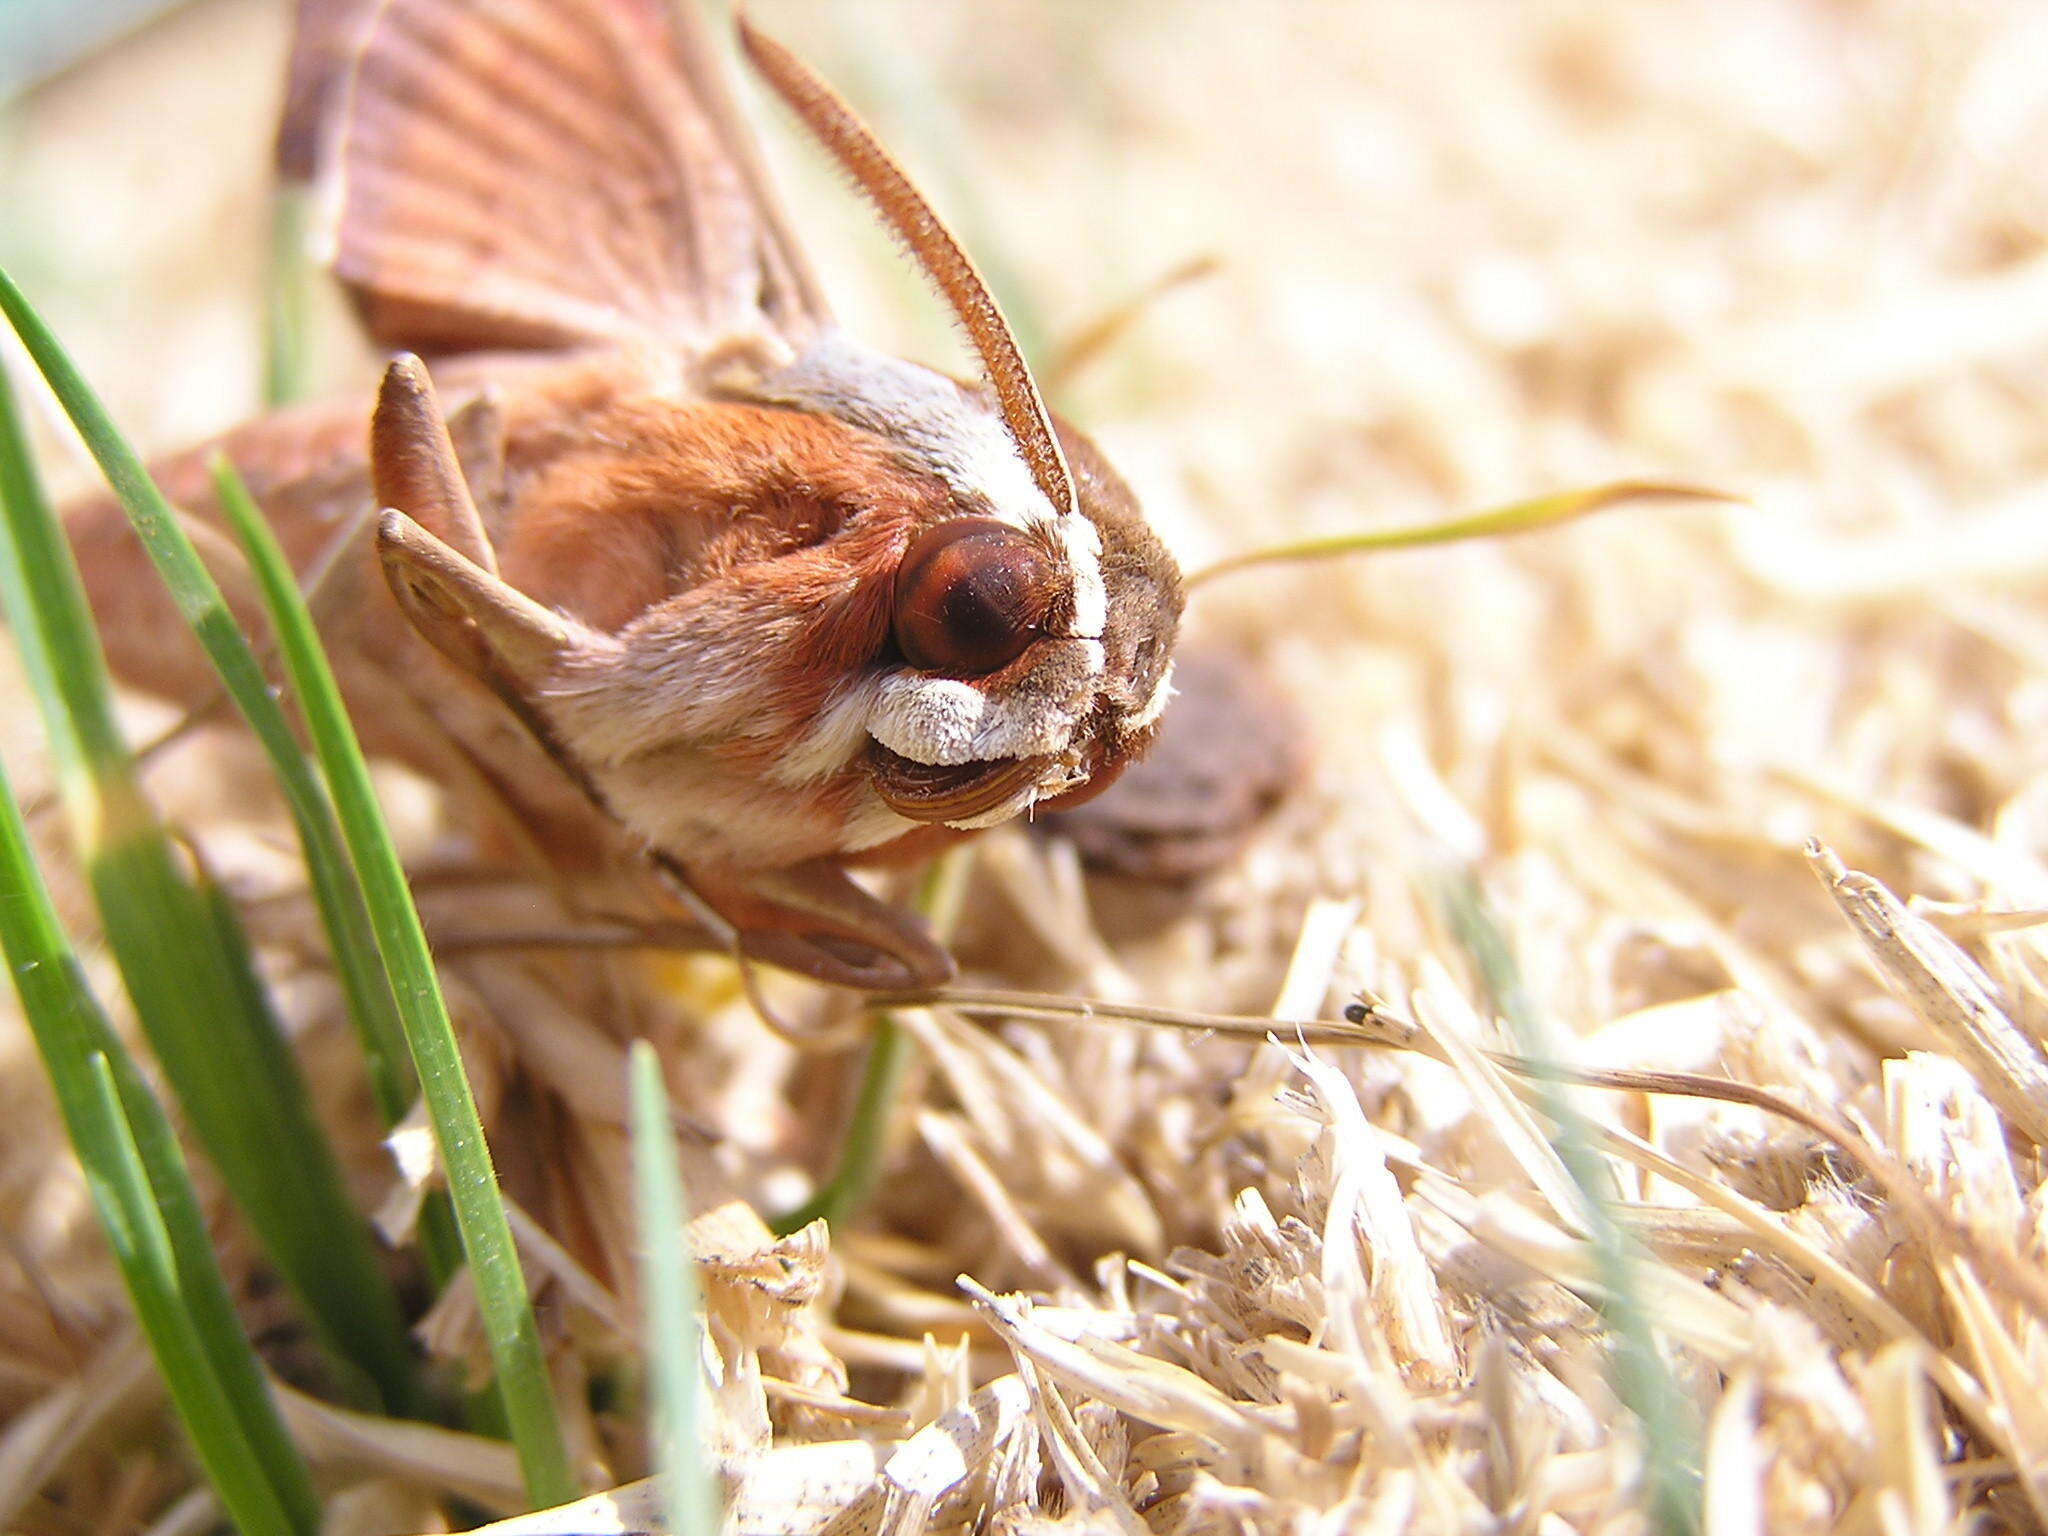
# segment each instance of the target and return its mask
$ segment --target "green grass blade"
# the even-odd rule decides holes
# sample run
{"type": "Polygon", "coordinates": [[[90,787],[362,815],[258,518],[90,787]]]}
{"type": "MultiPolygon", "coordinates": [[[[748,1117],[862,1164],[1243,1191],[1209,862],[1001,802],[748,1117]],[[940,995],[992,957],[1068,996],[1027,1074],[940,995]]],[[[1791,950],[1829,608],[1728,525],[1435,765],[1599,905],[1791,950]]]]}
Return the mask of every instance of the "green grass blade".
{"type": "Polygon", "coordinates": [[[249,560],[278,639],[281,654],[327,779],[365,896],[442,1156],[457,1222],[497,1374],[499,1391],[530,1495],[540,1508],[569,1501],[576,1493],[535,1323],[487,1146],[416,909],[373,792],[368,769],[288,561],[245,492],[228,482],[222,510],[249,560]]]}
{"type": "Polygon", "coordinates": [[[121,762],[127,750],[114,722],[112,700],[85,598],[65,544],[37,534],[57,524],[34,470],[6,371],[0,368],[0,597],[31,688],[46,714],[55,714],[65,727],[49,732],[49,746],[59,794],[73,828],[91,823],[96,809],[96,785],[105,765],[121,762]]]}
{"type": "Polygon", "coordinates": [[[74,1137],[96,1143],[92,1181],[106,1234],[172,1396],[208,1476],[239,1527],[245,1531],[310,1532],[318,1528],[317,1504],[311,1520],[293,1518],[233,1414],[228,1398],[183,1311],[181,1291],[169,1235],[152,1200],[152,1191],[105,1053],[94,1053],[89,1060],[90,1121],[73,1131],[74,1137]]]}
{"type": "Polygon", "coordinates": [[[1717,491],[1688,485],[1641,481],[1620,481],[1533,498],[1472,514],[1422,525],[1328,536],[1262,548],[1222,559],[1187,576],[1185,584],[1190,590],[1223,575],[1268,564],[1310,562],[1355,554],[1531,532],[1635,500],[1728,501],[1739,499],[1717,491]]]}
{"type": "MultiPolygon", "coordinates": [[[[844,1223],[865,1206],[883,1175],[888,1147],[889,1120],[896,1110],[901,1083],[914,1059],[914,1041],[892,1016],[885,1012],[876,1020],[853,1104],[831,1174],[802,1206],[774,1217],[769,1224],[778,1235],[787,1235],[820,1218],[835,1226],[844,1223]]],[[[965,890],[971,847],[952,849],[928,865],[913,900],[913,907],[928,917],[942,942],[952,934],[965,890]]]]}
{"type": "Polygon", "coordinates": [[[301,842],[311,887],[345,1005],[363,1051],[368,1084],[385,1127],[396,1126],[408,1112],[418,1090],[406,1047],[402,1023],[377,951],[369,914],[336,825],[323,798],[323,813],[315,825],[301,829],[301,842]]]}
{"type": "MultiPolygon", "coordinates": [[[[408,1113],[419,1089],[404,1031],[361,888],[323,785],[313,785],[304,758],[293,750],[290,770],[308,772],[310,785],[303,797],[310,808],[299,829],[309,877],[347,1009],[364,1051],[369,1085],[385,1126],[394,1126],[408,1113]]],[[[460,1242],[444,1194],[430,1194],[419,1220],[419,1240],[436,1287],[443,1286],[461,1264],[460,1242]]],[[[249,494],[230,464],[223,457],[210,466],[221,503],[257,516],[249,494]]]]}
{"type": "Polygon", "coordinates": [[[301,399],[307,392],[314,268],[306,249],[306,231],[313,194],[304,186],[288,183],[277,186],[271,199],[271,220],[266,265],[264,403],[274,407],[301,399]]]}
{"type": "MultiPolygon", "coordinates": [[[[60,792],[83,865],[132,1003],[194,1132],[323,1341],[377,1384],[387,1406],[402,1410],[417,1402],[413,1353],[366,1223],[352,1207],[300,1076],[240,952],[222,947],[215,917],[190,881],[138,782],[134,764],[114,722],[105,666],[75,564],[33,469],[11,391],[0,378],[0,603],[13,629],[49,734],[60,792]]],[[[240,666],[227,680],[275,757],[295,763],[298,783],[285,788],[301,825],[330,812],[246,643],[171,513],[71,365],[2,273],[0,303],[138,520],[154,526],[158,546],[183,552],[158,566],[170,576],[204,577],[204,592],[185,579],[179,608],[197,616],[210,650],[240,666]]]]}
{"type": "Polygon", "coordinates": [[[45,1063],[107,1238],[176,1409],[223,1504],[243,1532],[314,1536],[320,1513],[309,1475],[277,1413],[212,1255],[203,1222],[170,1126],[123,1051],[85,983],[36,868],[17,804],[0,772],[0,939],[26,1019],[45,1063]]]}
{"type": "Polygon", "coordinates": [[[237,1202],[330,1349],[368,1374],[394,1409],[411,1405],[412,1358],[397,1302],[380,1268],[364,1219],[348,1202],[334,1155],[313,1114],[302,1077],[244,957],[221,943],[218,916],[176,863],[164,836],[139,798],[123,801],[109,795],[108,804],[127,804],[127,832],[87,855],[88,874],[110,947],[168,1081],[237,1202]]]}
{"type": "MultiPolygon", "coordinates": [[[[1614,1340],[1610,1376],[1615,1395],[1640,1425],[1644,1442],[1642,1477],[1649,1528],[1665,1536],[1695,1536],[1701,1527],[1703,1446],[1695,1416],[1657,1348],[1651,1319],[1634,1278],[1642,1259],[1612,1210],[1617,1195],[1609,1167],[1601,1161],[1581,1114],[1555,1081],[1534,1078],[1540,1110],[1555,1125],[1557,1155],[1583,1198],[1589,1221],[1588,1241],[1603,1294],[1594,1301],[1614,1340]]],[[[1475,880],[1468,877],[1452,884],[1447,901],[1454,930],[1473,962],[1499,1016],[1509,1025],[1518,1052],[1536,1062],[1561,1060],[1561,1053],[1549,1048],[1541,1021],[1523,985],[1512,951],[1475,880]]]]}
{"type": "Polygon", "coordinates": [[[209,1478],[240,1529],[309,1535],[319,1529],[318,1505],[307,1482],[310,1510],[289,1511],[268,1462],[259,1456],[188,1319],[170,1235],[152,1198],[153,1189],[115,1083],[108,1055],[95,1052],[89,1061],[95,1127],[85,1133],[98,1142],[96,1198],[103,1204],[105,1230],[166,1383],[209,1478]]]}
{"type": "Polygon", "coordinates": [[[700,1345],[695,1274],[669,1105],[655,1050],[645,1040],[634,1042],[630,1058],[633,1160],[646,1331],[646,1355],[651,1386],[656,1469],[662,1479],[670,1532],[709,1533],[719,1529],[719,1515],[701,1452],[698,1407],[700,1345]]]}
{"type": "Polygon", "coordinates": [[[881,1177],[887,1151],[889,1122],[896,1106],[902,1082],[915,1056],[914,1040],[890,1015],[883,1014],[876,1021],[868,1042],[861,1078],[831,1173],[804,1204],[774,1217],[770,1224],[777,1235],[787,1235],[821,1218],[836,1228],[865,1207],[881,1177]]]}

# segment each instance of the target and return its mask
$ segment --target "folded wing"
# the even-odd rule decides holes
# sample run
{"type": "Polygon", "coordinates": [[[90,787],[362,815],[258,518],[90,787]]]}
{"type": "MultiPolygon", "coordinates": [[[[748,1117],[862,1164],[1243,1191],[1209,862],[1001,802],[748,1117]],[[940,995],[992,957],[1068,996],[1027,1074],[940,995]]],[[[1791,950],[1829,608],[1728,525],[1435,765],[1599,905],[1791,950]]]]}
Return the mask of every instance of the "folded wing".
{"type": "Polygon", "coordinates": [[[765,330],[797,341],[825,320],[822,302],[769,196],[756,154],[685,0],[302,0],[289,97],[279,142],[281,169],[310,172],[320,189],[328,257],[380,343],[432,354],[484,348],[550,348],[602,342],[665,342],[688,353],[765,330]]]}

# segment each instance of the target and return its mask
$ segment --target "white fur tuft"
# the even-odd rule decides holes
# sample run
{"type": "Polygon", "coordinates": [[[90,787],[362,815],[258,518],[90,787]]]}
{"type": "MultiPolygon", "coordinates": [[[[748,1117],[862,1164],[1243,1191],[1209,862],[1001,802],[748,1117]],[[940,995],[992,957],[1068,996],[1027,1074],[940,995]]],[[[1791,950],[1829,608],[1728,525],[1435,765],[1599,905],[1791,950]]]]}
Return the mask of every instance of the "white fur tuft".
{"type": "Polygon", "coordinates": [[[1073,638],[1100,638],[1106,621],[1106,597],[1100,566],[1100,537],[1086,515],[1062,513],[1046,500],[996,412],[981,395],[932,370],[869,348],[839,329],[823,332],[792,364],[735,390],[754,398],[820,412],[872,432],[894,444],[949,485],[964,504],[1021,531],[1049,530],[1064,556],[1074,588],[1073,638]]]}
{"type": "Polygon", "coordinates": [[[869,733],[886,748],[914,761],[940,766],[1057,753],[1066,750],[1092,691],[1084,681],[1100,673],[1103,665],[1102,645],[1093,639],[1045,642],[1060,649],[1048,670],[1063,671],[1083,686],[1065,689],[1063,697],[1023,686],[994,699],[972,682],[899,673],[883,679],[868,724],[869,733]]]}

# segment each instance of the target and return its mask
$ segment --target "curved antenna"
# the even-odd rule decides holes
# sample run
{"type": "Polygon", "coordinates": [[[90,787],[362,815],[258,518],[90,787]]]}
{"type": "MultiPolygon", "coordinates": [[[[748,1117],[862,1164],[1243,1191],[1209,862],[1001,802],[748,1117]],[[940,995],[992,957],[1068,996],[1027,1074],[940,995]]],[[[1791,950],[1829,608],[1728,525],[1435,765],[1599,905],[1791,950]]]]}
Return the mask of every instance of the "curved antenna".
{"type": "Polygon", "coordinates": [[[759,32],[741,15],[736,19],[742,48],[752,65],[855,182],[948,303],[979,356],[996,396],[1000,417],[1036,483],[1057,514],[1075,514],[1077,509],[1071,477],[1048,411],[1011,330],[972,261],[903,172],[841,97],[786,47],[759,32]]]}

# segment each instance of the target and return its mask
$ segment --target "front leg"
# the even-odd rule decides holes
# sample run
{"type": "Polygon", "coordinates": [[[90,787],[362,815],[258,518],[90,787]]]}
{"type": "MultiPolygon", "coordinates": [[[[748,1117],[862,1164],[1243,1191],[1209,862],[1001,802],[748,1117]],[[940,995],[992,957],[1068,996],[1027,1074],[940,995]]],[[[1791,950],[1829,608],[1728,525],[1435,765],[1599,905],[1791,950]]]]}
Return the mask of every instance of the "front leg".
{"type": "Polygon", "coordinates": [[[883,903],[854,882],[836,862],[818,859],[781,869],[758,871],[709,870],[664,862],[707,905],[734,928],[742,954],[826,983],[872,991],[913,991],[944,985],[957,973],[953,962],[919,914],[883,903]]]}

